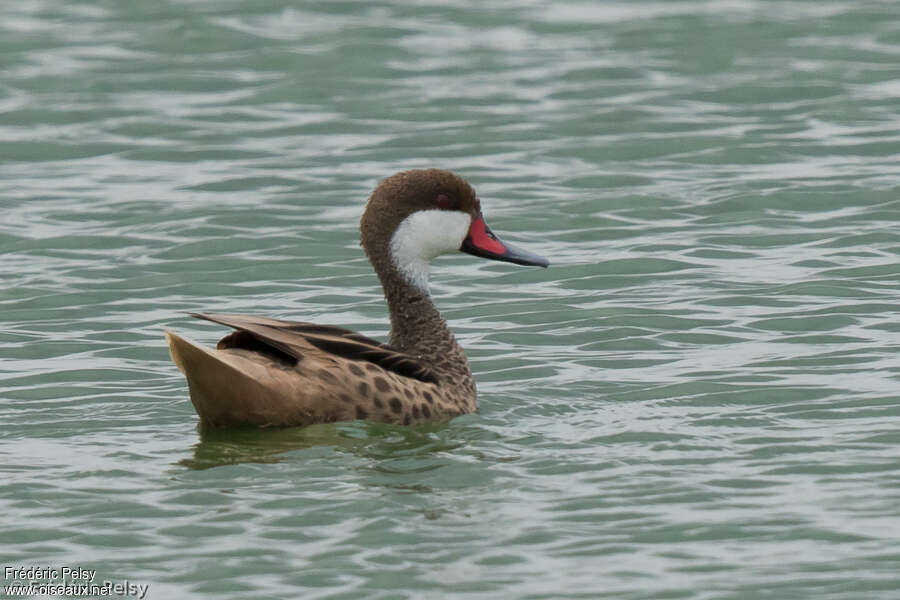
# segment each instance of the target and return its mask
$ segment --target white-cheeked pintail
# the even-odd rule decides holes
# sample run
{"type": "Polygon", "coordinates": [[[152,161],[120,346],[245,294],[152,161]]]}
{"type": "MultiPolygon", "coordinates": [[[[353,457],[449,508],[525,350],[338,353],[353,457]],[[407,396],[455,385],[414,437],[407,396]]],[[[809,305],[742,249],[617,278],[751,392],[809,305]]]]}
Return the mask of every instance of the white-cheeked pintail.
{"type": "Polygon", "coordinates": [[[250,316],[222,314],[192,314],[236,330],[219,341],[215,349],[203,347],[167,330],[166,335],[173,361],[186,376],[193,405],[203,424],[211,426],[247,425],[286,426],[359,419],[406,424],[432,419],[444,419],[477,410],[476,387],[465,355],[433,303],[428,288],[429,261],[440,254],[461,251],[485,258],[527,265],[548,266],[547,260],[498,240],[485,223],[475,191],[462,177],[440,169],[403,171],[384,180],[371,195],[361,220],[361,243],[382,284],[390,313],[391,329],[388,345],[339,327],[250,316]]]}

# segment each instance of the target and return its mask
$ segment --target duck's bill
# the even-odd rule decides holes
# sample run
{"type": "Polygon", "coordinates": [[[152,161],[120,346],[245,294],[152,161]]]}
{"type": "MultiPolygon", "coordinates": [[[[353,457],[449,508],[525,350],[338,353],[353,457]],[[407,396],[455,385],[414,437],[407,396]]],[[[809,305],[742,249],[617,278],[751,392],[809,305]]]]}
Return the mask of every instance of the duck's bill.
{"type": "Polygon", "coordinates": [[[480,213],[473,221],[460,249],[462,251],[480,257],[523,265],[547,267],[550,262],[545,258],[521,249],[501,241],[490,229],[480,213]]]}

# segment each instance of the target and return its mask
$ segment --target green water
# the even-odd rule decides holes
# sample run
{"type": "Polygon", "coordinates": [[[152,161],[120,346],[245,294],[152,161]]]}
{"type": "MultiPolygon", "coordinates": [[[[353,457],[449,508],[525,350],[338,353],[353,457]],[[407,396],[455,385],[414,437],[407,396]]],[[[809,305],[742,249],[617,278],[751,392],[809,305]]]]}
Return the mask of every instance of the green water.
{"type": "Polygon", "coordinates": [[[377,2],[22,0],[0,5],[0,566],[81,566],[103,580],[149,584],[148,598],[511,599],[581,598],[894,600],[900,596],[900,4],[890,1],[566,2],[377,2]],[[455,169],[474,183],[495,232],[554,261],[547,271],[457,256],[435,261],[432,292],[469,355],[480,391],[481,412],[443,424],[407,428],[360,422],[277,431],[199,432],[183,378],[167,357],[163,326],[212,344],[224,329],[186,318],[184,310],[243,312],[344,325],[384,339],[386,307],[358,244],[357,223],[366,197],[380,177],[422,165],[455,169]]]}

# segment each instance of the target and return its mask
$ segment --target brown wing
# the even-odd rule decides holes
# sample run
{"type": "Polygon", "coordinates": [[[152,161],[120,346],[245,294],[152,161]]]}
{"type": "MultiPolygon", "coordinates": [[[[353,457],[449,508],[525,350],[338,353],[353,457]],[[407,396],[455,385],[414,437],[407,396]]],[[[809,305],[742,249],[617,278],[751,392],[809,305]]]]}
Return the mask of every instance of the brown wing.
{"type": "Polygon", "coordinates": [[[430,383],[437,383],[437,377],[432,369],[415,358],[353,331],[338,327],[244,315],[210,314],[189,313],[194,317],[225,325],[250,335],[255,340],[271,347],[297,360],[302,360],[304,351],[309,352],[309,344],[320,350],[346,359],[370,362],[399,375],[430,383]]]}

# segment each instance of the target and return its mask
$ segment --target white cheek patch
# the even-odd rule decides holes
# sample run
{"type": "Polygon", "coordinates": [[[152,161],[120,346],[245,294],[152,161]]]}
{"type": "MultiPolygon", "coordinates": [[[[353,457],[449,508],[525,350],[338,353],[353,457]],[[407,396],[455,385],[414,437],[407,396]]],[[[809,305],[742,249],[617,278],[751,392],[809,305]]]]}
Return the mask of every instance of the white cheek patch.
{"type": "Polygon", "coordinates": [[[391,239],[390,246],[391,259],[395,267],[408,282],[427,294],[428,290],[429,261],[438,255],[454,252],[459,250],[468,232],[471,222],[470,214],[458,211],[422,210],[411,214],[397,227],[391,239]]]}

